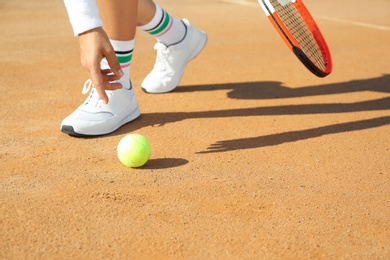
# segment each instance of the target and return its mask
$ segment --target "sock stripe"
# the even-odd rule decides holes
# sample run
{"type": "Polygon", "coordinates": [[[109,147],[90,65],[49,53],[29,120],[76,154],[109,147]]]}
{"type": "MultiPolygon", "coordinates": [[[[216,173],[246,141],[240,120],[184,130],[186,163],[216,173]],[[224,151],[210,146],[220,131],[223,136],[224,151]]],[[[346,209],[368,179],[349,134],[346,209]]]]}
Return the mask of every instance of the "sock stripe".
{"type": "MultiPolygon", "coordinates": [[[[121,68],[125,68],[130,67],[131,63],[131,61],[127,63],[120,63],[121,68]]],[[[109,67],[109,65],[106,59],[103,59],[101,62],[101,64],[107,67],[109,67]]]]}
{"type": "Polygon", "coordinates": [[[162,16],[160,20],[156,26],[150,29],[146,30],[145,31],[149,33],[152,31],[156,30],[162,23],[165,17],[165,11],[162,11],[162,16]]]}
{"type": "Polygon", "coordinates": [[[116,54],[121,55],[130,54],[134,51],[132,50],[128,50],[130,51],[115,51],[116,54]]]}
{"type": "Polygon", "coordinates": [[[122,68],[126,68],[130,67],[131,63],[131,62],[124,64],[120,64],[121,68],[124,69],[122,68]]]}
{"type": "Polygon", "coordinates": [[[168,13],[165,10],[164,13],[164,18],[162,24],[155,29],[147,32],[152,35],[157,35],[165,31],[170,24],[171,26],[172,21],[170,20],[172,20],[168,13]]]}
{"type": "Polygon", "coordinates": [[[127,63],[131,61],[132,59],[132,54],[124,56],[119,56],[117,55],[118,62],[122,64],[123,63],[127,63]]]}
{"type": "Polygon", "coordinates": [[[162,36],[170,30],[173,25],[173,19],[171,19],[171,21],[169,25],[166,30],[161,33],[157,35],[154,36],[158,37],[161,37],[162,36]]]}
{"type": "MultiPolygon", "coordinates": [[[[129,50],[131,51],[115,51],[117,59],[120,64],[122,68],[125,68],[130,66],[133,54],[133,50],[129,50]]],[[[102,60],[103,64],[108,66],[108,63],[106,58],[105,58],[102,60]]]]}

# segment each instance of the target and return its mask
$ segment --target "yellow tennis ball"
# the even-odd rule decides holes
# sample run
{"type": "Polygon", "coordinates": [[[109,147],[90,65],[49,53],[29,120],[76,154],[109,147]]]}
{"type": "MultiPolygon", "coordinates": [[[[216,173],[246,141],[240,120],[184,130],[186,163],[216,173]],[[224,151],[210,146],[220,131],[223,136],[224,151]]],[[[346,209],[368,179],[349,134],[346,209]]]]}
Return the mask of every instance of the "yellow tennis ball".
{"type": "Polygon", "coordinates": [[[150,145],[147,139],[143,136],[139,134],[128,134],[120,140],[118,144],[117,151],[119,160],[126,166],[135,168],[136,167],[140,167],[144,165],[148,161],[151,152],[150,145]]]}

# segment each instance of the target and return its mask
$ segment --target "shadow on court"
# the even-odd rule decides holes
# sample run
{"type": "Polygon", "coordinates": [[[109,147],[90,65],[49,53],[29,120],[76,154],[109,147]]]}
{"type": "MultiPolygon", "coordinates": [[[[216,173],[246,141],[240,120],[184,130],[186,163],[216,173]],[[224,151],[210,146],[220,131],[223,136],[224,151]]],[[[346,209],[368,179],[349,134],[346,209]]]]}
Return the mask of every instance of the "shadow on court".
{"type": "MultiPolygon", "coordinates": [[[[259,107],[237,109],[185,112],[160,112],[144,114],[137,120],[129,124],[124,126],[112,135],[119,135],[134,131],[143,127],[150,126],[162,126],[169,123],[178,122],[183,120],[200,118],[205,119],[233,117],[245,117],[262,116],[328,114],[349,113],[354,112],[371,111],[390,110],[390,97],[385,97],[379,99],[349,103],[329,103],[323,104],[319,103],[275,106],[259,107]]],[[[359,80],[326,85],[290,89],[277,82],[264,82],[236,83],[179,87],[175,92],[168,94],[182,93],[198,91],[231,90],[228,94],[229,98],[242,99],[267,99],[288,98],[305,97],[334,94],[345,94],[364,91],[369,91],[386,93],[390,93],[390,75],[385,75],[381,77],[364,80],[359,80]]],[[[285,143],[298,141],[330,134],[349,132],[378,127],[390,124],[390,116],[351,122],[343,122],[343,123],[303,130],[275,134],[271,135],[240,139],[219,141],[211,145],[207,150],[199,153],[223,152],[241,149],[247,149],[272,146],[285,143]]]]}
{"type": "Polygon", "coordinates": [[[241,99],[265,99],[288,98],[304,97],[325,95],[334,94],[352,93],[356,92],[367,91],[386,93],[390,93],[390,75],[386,75],[376,78],[337,83],[335,84],[330,84],[297,88],[290,88],[283,86],[281,82],[253,82],[233,83],[208,85],[192,86],[185,86],[177,88],[175,92],[179,93],[226,90],[232,90],[228,94],[228,98],[241,99]]]}
{"type": "Polygon", "coordinates": [[[205,153],[224,152],[229,151],[265,147],[278,145],[280,144],[293,142],[317,137],[325,135],[355,131],[367,129],[386,125],[390,125],[390,116],[386,117],[382,117],[371,119],[344,123],[309,129],[297,131],[293,131],[269,135],[249,138],[219,141],[212,145],[206,150],[198,153],[205,153]]]}
{"type": "Polygon", "coordinates": [[[177,158],[160,158],[156,159],[149,159],[147,163],[143,166],[138,169],[143,170],[147,170],[164,169],[173,168],[181,166],[187,164],[189,161],[185,159],[177,158]]]}

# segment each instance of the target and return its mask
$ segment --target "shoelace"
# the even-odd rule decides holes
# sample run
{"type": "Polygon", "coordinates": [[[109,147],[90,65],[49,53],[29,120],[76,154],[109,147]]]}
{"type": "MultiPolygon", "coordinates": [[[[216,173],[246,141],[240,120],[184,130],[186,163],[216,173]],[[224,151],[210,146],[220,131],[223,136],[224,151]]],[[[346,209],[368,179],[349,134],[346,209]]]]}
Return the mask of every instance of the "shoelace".
{"type": "MultiPolygon", "coordinates": [[[[84,103],[86,105],[88,105],[91,101],[92,100],[96,100],[92,102],[94,102],[95,106],[99,106],[103,104],[102,101],[102,100],[95,89],[93,89],[94,86],[91,79],[88,79],[84,84],[82,91],[83,96],[84,95],[89,93],[90,91],[90,95],[89,96],[84,103]],[[96,98],[92,98],[96,95],[98,96],[96,98]]],[[[106,91],[108,92],[110,91],[106,91]]],[[[106,93],[108,94],[110,93],[106,93]]]]}
{"type": "Polygon", "coordinates": [[[154,46],[154,48],[157,52],[157,56],[155,66],[155,68],[159,69],[160,71],[164,71],[167,67],[167,57],[169,53],[169,49],[163,44],[158,42],[154,46]]]}
{"type": "Polygon", "coordinates": [[[93,84],[91,79],[88,79],[84,84],[82,92],[83,95],[87,94],[89,91],[90,93],[91,87],[93,87],[93,84]]]}

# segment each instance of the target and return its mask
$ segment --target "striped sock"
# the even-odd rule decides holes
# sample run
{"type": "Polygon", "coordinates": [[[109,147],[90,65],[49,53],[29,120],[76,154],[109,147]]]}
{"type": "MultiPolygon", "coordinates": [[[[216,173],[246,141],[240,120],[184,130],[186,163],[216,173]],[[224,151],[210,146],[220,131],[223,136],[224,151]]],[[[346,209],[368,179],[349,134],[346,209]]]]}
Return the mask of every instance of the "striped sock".
{"type": "MultiPolygon", "coordinates": [[[[122,77],[130,78],[130,67],[132,59],[135,40],[133,39],[134,40],[126,41],[122,41],[110,40],[111,44],[113,47],[117,58],[121,66],[123,73],[124,71],[124,76],[122,77]]],[[[101,69],[105,69],[109,68],[109,65],[105,57],[101,62],[101,69]]]]}
{"type": "Polygon", "coordinates": [[[145,25],[138,27],[156,38],[160,42],[168,46],[180,42],[184,37],[186,33],[186,28],[184,24],[179,20],[171,16],[164,10],[160,6],[155,3],[156,7],[156,11],[155,15],[151,21],[145,25]]]}

